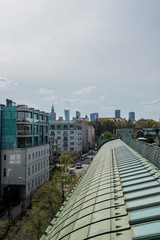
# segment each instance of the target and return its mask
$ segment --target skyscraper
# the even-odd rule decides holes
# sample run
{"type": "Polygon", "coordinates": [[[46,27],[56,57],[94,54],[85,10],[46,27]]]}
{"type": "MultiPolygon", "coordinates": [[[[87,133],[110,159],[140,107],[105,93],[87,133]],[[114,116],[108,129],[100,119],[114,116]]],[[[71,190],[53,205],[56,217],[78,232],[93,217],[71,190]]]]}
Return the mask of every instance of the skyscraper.
{"type": "Polygon", "coordinates": [[[65,118],[66,121],[69,121],[70,119],[70,110],[64,110],[65,118]]]}
{"type": "Polygon", "coordinates": [[[76,119],[79,119],[80,121],[81,117],[81,113],[78,111],[76,111],[76,119]]]}
{"type": "Polygon", "coordinates": [[[120,118],[121,117],[120,114],[120,110],[115,110],[115,118],[120,118]]]}
{"type": "Polygon", "coordinates": [[[50,115],[50,119],[54,121],[56,121],[56,113],[54,111],[54,105],[52,103],[52,107],[50,115]]]}
{"type": "Polygon", "coordinates": [[[99,118],[99,114],[97,113],[91,113],[90,116],[90,120],[91,122],[94,121],[99,118]]]}
{"type": "Polygon", "coordinates": [[[135,112],[129,112],[129,121],[135,121],[135,112]]]}

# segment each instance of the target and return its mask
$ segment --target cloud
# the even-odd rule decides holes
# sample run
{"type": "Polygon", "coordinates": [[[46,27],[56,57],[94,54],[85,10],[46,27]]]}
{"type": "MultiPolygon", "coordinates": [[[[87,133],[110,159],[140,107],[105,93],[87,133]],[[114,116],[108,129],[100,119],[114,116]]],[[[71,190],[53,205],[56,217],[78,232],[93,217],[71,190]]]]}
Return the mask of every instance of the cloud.
{"type": "Polygon", "coordinates": [[[74,92],[76,94],[80,94],[78,95],[83,94],[88,94],[93,90],[97,88],[97,86],[87,86],[89,87],[81,88],[81,89],[74,92]]]}
{"type": "Polygon", "coordinates": [[[10,80],[6,78],[2,77],[0,77],[0,87],[5,88],[9,85],[11,84],[16,85],[18,85],[18,82],[14,81],[15,80],[10,80]]]}
{"type": "Polygon", "coordinates": [[[104,101],[102,100],[106,99],[107,95],[104,95],[98,98],[100,99],[97,100],[104,101]]]}
{"type": "Polygon", "coordinates": [[[70,106],[87,105],[85,104],[94,104],[97,102],[95,100],[91,100],[79,99],[62,99],[62,104],[64,104],[70,106]]]}
{"type": "Polygon", "coordinates": [[[146,102],[142,102],[141,104],[142,108],[148,109],[146,110],[152,112],[156,111],[154,112],[159,112],[160,106],[160,99],[154,99],[154,100],[146,102]]]}
{"type": "Polygon", "coordinates": [[[52,97],[46,97],[41,100],[43,101],[51,101],[55,100],[55,97],[51,96],[52,97]]]}
{"type": "Polygon", "coordinates": [[[40,88],[38,91],[39,93],[43,95],[51,94],[55,91],[47,89],[43,88],[40,88]]]}
{"type": "Polygon", "coordinates": [[[146,102],[142,102],[142,105],[145,106],[151,106],[155,105],[160,104],[160,99],[154,99],[154,100],[146,102]]]}

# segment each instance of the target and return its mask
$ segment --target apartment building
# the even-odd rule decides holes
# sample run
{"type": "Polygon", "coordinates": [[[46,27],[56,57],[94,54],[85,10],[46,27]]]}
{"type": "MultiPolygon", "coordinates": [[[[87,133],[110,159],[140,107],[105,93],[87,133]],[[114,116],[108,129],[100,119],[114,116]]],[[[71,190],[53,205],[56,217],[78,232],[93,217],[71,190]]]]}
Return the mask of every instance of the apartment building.
{"type": "Polygon", "coordinates": [[[83,152],[86,152],[94,146],[95,142],[95,130],[93,126],[83,123],[82,124],[82,146],[83,152]]]}
{"type": "Polygon", "coordinates": [[[58,154],[59,154],[65,151],[70,151],[79,154],[81,154],[82,150],[82,124],[79,123],[74,120],[70,121],[50,121],[50,136],[53,136],[55,141],[57,145],[56,149],[58,154]]]}
{"type": "Polygon", "coordinates": [[[41,184],[49,178],[49,125],[48,114],[39,110],[35,110],[34,108],[29,108],[25,105],[21,105],[15,106],[12,101],[8,102],[8,100],[6,106],[1,104],[1,122],[1,137],[0,135],[1,143],[1,195],[6,199],[9,194],[10,199],[15,198],[19,201],[28,197],[38,188],[41,184]]]}

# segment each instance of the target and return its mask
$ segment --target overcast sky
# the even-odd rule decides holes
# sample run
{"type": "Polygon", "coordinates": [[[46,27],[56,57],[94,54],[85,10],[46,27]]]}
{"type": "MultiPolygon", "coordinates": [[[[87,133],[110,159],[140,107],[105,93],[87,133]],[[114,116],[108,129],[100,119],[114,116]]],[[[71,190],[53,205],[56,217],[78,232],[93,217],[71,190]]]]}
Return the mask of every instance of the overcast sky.
{"type": "Polygon", "coordinates": [[[53,102],[57,116],[64,116],[64,109],[70,109],[71,113],[71,117],[75,116],[75,111],[80,110],[82,117],[93,112],[98,112],[100,117],[114,117],[115,109],[120,109],[122,117],[128,119],[128,113],[134,111],[136,115],[136,119],[145,118],[151,118],[158,121],[160,116],[160,0],[0,0],[0,103],[5,103],[6,98],[12,99],[18,104],[24,104],[47,112],[51,111],[52,102],[53,102]]]}

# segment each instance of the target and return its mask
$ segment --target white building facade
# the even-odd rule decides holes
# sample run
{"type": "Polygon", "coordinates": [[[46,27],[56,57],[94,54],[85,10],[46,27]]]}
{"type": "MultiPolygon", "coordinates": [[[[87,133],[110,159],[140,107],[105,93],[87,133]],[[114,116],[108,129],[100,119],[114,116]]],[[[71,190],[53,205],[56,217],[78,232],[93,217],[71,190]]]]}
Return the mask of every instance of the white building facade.
{"type": "Polygon", "coordinates": [[[74,120],[70,121],[50,121],[50,136],[54,136],[54,138],[57,144],[57,149],[56,147],[58,154],[59,154],[65,151],[68,151],[73,152],[77,154],[81,154],[82,152],[82,125],[78,123],[74,120]]]}

